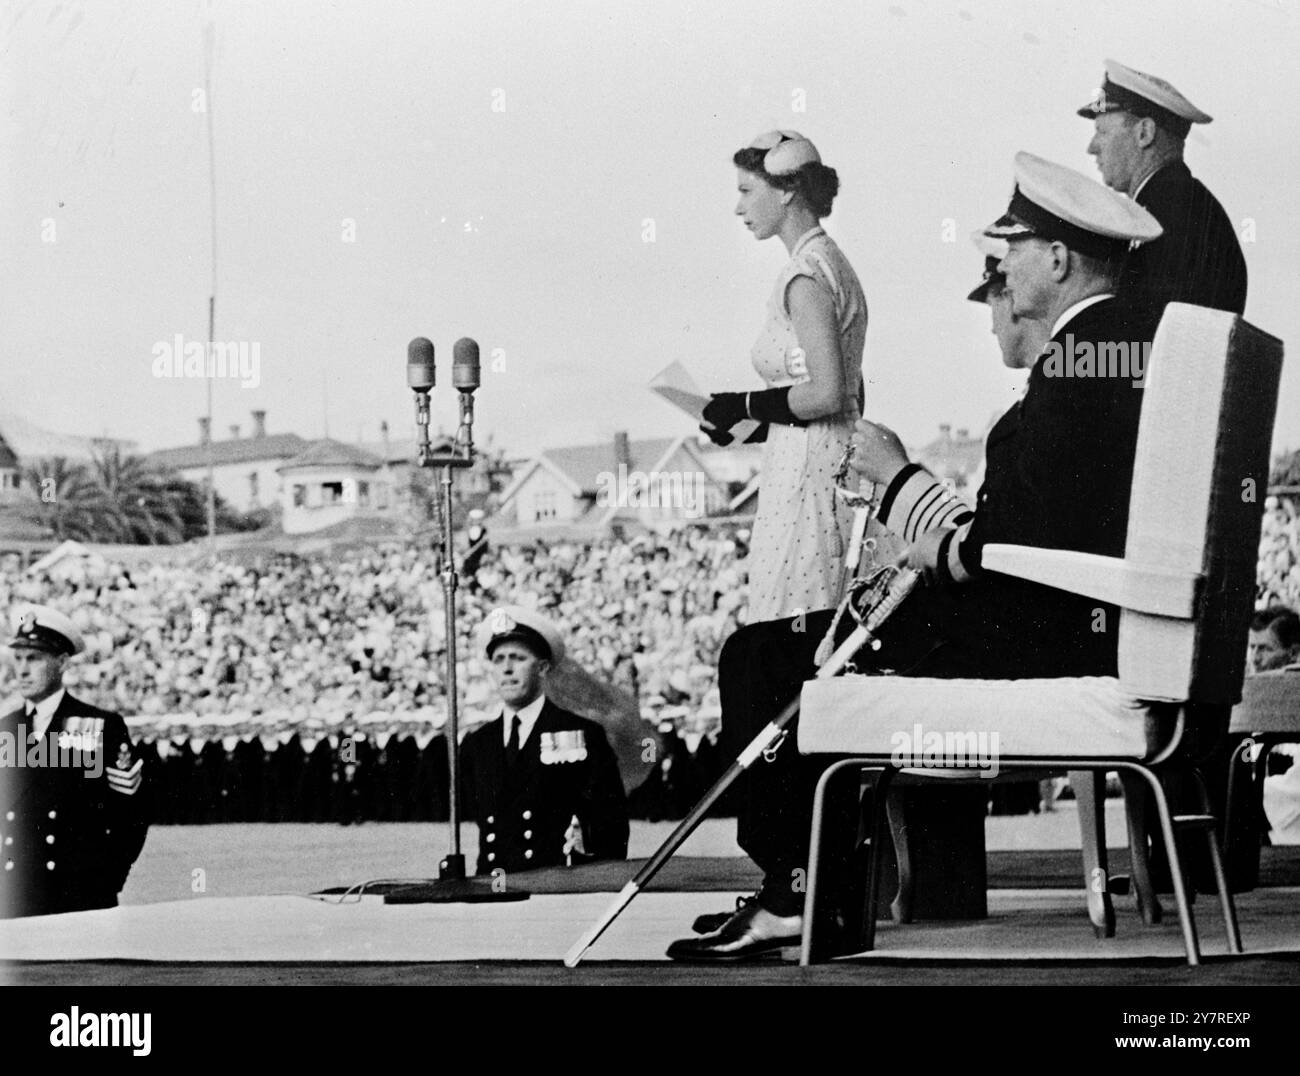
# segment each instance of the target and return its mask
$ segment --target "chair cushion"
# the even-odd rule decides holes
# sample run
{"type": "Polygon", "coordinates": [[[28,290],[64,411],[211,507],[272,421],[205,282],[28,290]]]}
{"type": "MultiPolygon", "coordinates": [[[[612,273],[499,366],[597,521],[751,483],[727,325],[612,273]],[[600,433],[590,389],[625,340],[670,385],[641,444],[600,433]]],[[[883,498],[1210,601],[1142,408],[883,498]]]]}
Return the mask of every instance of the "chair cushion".
{"type": "Polygon", "coordinates": [[[1116,678],[1102,677],[1013,680],[935,679],[884,676],[849,675],[808,681],[803,686],[797,740],[801,753],[890,755],[897,766],[980,769],[984,776],[996,776],[997,758],[1076,757],[1147,758],[1162,745],[1160,734],[1167,732],[1167,704],[1158,715],[1150,705],[1123,692],[1116,678]]]}
{"type": "Polygon", "coordinates": [[[1230,733],[1282,734],[1293,733],[1300,739],[1300,671],[1290,668],[1246,676],[1243,683],[1242,702],[1233,709],[1230,733]]]}

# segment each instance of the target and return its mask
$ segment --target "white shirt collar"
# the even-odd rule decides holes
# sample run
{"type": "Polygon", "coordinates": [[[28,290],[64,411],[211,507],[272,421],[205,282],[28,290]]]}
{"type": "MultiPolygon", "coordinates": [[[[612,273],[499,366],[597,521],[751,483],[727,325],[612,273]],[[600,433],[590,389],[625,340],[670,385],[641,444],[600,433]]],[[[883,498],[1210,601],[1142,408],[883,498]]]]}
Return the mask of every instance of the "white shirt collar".
{"type": "Polygon", "coordinates": [[[1114,298],[1114,292],[1104,292],[1086,298],[1070,306],[1058,317],[1051,330],[1050,337],[1054,338],[1061,330],[1067,324],[1076,316],[1088,307],[1104,300],[1114,298]]]}
{"type": "Polygon", "coordinates": [[[48,729],[54,717],[55,712],[61,703],[66,692],[64,688],[60,687],[54,693],[35,705],[31,725],[31,732],[39,737],[43,736],[48,729]]]}
{"type": "MultiPolygon", "coordinates": [[[[520,720],[520,732],[519,745],[521,749],[527,741],[545,703],[546,698],[543,692],[531,703],[516,712],[520,720]]],[[[512,721],[516,713],[508,708],[503,708],[503,745],[508,743],[510,738],[512,721]]]]}

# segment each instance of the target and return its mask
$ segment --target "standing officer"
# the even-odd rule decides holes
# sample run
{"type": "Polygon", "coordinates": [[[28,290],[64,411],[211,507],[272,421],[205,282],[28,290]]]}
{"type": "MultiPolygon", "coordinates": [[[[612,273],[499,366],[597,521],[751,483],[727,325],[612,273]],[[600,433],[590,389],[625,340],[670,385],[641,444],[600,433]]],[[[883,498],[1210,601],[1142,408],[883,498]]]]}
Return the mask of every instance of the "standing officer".
{"type": "Polygon", "coordinates": [[[1172,300],[1243,314],[1246,299],[1247,274],[1243,253],[1230,220],[1217,199],[1191,173],[1183,160],[1185,139],[1193,123],[1210,123],[1212,118],[1193,105],[1168,82],[1107,59],[1104,83],[1090,103],[1077,110],[1079,116],[1094,120],[1095,130],[1087,151],[1096,159],[1104,184],[1131,197],[1152,214],[1163,227],[1163,236],[1132,251],[1120,280],[1121,289],[1135,289],[1145,303],[1158,311],[1172,300]]]}
{"type": "Polygon", "coordinates": [[[491,675],[503,703],[503,715],[467,734],[461,748],[461,799],[481,830],[477,873],[486,875],[496,869],[521,870],[601,859],[626,859],[629,835],[628,810],[617,761],[600,725],[558,708],[544,696],[544,676],[565,654],[558,631],[544,618],[524,608],[504,607],[491,612],[480,629],[479,641],[489,659],[491,675]]]}
{"type": "Polygon", "coordinates": [[[80,633],[67,617],[45,606],[20,606],[13,619],[12,648],[23,705],[0,719],[0,916],[15,917],[113,907],[143,844],[148,825],[142,783],[143,759],[135,759],[126,726],[120,715],[85,704],[65,691],[62,681],[68,659],[86,649],[80,633]]]}

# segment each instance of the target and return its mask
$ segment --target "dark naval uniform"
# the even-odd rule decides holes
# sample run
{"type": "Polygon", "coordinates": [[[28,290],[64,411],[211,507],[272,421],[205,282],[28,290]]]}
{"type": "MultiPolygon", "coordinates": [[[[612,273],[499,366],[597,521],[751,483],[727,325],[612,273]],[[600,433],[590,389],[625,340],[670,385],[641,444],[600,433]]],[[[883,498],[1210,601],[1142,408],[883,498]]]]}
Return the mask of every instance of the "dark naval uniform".
{"type": "Polygon", "coordinates": [[[496,718],[467,735],[461,746],[461,797],[464,811],[476,820],[481,834],[477,873],[488,874],[498,868],[515,871],[602,859],[626,859],[629,835],[627,804],[616,758],[600,725],[561,709],[547,700],[512,768],[507,766],[502,717],[496,718]],[[581,850],[565,854],[566,834],[575,815],[581,826],[581,850]]]}
{"type": "Polygon", "coordinates": [[[1164,230],[1163,236],[1138,248],[1129,255],[1120,286],[1142,302],[1160,311],[1171,300],[1243,314],[1247,291],[1247,271],[1242,250],[1231,221],[1214,195],[1192,175],[1186,164],[1178,160],[1163,167],[1151,175],[1133,199],[1157,218],[1164,230]]]}
{"type": "MultiPolygon", "coordinates": [[[[1243,314],[1246,299],[1247,275],[1243,253],[1232,223],[1218,201],[1180,159],[1168,160],[1138,184],[1132,198],[1160,223],[1164,234],[1132,250],[1120,279],[1120,291],[1159,313],[1168,302],[1183,302],[1243,314]]],[[[1078,109],[1076,115],[1095,121],[1108,112],[1122,112],[1149,120],[1181,145],[1193,125],[1209,123],[1213,120],[1166,81],[1108,59],[1103,83],[1091,102],[1078,109]]]]}
{"type": "MultiPolygon", "coordinates": [[[[147,832],[146,793],[140,780],[126,777],[137,765],[126,726],[120,715],[88,705],[65,693],[44,736],[45,766],[21,766],[6,758],[0,777],[0,913],[9,918],[113,907],[142,846],[147,832]],[[72,765],[51,766],[48,761],[59,756],[62,739],[62,759],[73,759],[72,765]],[[86,764],[85,751],[99,751],[95,764],[86,764]],[[109,780],[109,767],[119,775],[116,781],[109,780]]],[[[23,707],[0,717],[0,743],[11,744],[30,761],[37,748],[35,739],[28,747],[29,720],[23,707]]]]}

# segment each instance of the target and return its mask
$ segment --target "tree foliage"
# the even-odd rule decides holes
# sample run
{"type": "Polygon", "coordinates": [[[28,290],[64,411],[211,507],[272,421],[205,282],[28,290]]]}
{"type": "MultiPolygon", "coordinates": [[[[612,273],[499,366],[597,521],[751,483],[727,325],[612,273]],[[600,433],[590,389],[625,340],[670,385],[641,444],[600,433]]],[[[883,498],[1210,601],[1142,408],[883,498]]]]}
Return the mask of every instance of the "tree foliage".
{"type": "MultiPolygon", "coordinates": [[[[160,469],[141,457],[122,453],[115,445],[97,453],[89,463],[59,457],[40,460],[24,468],[18,510],[26,520],[49,531],[56,539],[129,544],[174,544],[207,535],[207,507],[205,490],[174,471],[160,469]]],[[[219,532],[252,529],[262,521],[236,513],[218,496],[216,524],[219,532]]]]}

